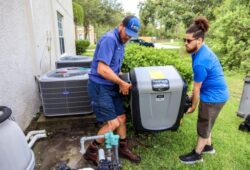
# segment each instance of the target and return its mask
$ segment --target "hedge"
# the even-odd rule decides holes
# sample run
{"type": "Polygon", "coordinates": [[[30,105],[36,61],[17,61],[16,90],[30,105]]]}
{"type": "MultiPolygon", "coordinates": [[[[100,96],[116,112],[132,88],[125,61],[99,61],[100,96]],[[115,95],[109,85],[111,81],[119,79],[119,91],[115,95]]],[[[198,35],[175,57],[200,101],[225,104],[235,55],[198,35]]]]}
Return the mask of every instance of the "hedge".
{"type": "Polygon", "coordinates": [[[191,83],[192,79],[192,75],[191,58],[186,56],[186,55],[180,53],[180,50],[160,49],[150,48],[133,44],[128,44],[125,51],[125,55],[123,64],[122,68],[122,72],[128,72],[135,67],[150,66],[158,66],[173,65],[187,82],[189,84],[191,83]]]}
{"type": "Polygon", "coordinates": [[[82,55],[85,51],[86,53],[86,49],[89,47],[90,43],[89,41],[85,40],[78,40],[75,42],[76,46],[76,54],[78,55],[82,55]]]}

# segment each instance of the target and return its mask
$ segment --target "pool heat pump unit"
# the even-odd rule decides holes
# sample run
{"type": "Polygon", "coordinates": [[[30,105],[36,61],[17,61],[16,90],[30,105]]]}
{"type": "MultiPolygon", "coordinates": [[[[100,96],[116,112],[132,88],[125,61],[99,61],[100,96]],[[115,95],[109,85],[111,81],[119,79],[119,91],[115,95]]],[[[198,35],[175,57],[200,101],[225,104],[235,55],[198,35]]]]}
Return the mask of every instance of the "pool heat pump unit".
{"type": "Polygon", "coordinates": [[[64,56],[58,59],[60,60],[56,61],[56,68],[74,67],[81,67],[90,68],[91,66],[92,61],[93,59],[92,57],[76,55],[74,56],[70,56],[66,55],[68,56],[64,56]]]}
{"type": "Polygon", "coordinates": [[[137,67],[130,71],[130,80],[132,84],[132,90],[130,98],[130,103],[132,119],[133,124],[136,131],[152,131],[173,130],[177,130],[179,126],[184,113],[187,106],[186,100],[187,94],[187,85],[178,72],[173,66],[155,66],[151,67],[137,67]]]}
{"type": "Polygon", "coordinates": [[[62,68],[50,71],[44,75],[39,78],[39,82],[40,94],[42,102],[44,115],[47,116],[61,116],[70,115],[87,114],[92,113],[92,109],[89,97],[88,96],[87,87],[88,77],[88,73],[91,69],[79,67],[69,67],[67,68],[62,68]]]}

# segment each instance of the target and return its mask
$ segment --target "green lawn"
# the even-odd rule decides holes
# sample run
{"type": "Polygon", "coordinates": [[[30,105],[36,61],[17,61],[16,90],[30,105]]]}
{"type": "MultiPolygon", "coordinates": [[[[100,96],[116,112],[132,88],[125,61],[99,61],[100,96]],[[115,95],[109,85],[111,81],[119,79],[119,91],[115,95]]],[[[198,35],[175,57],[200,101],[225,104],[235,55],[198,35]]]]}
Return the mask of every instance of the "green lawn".
{"type": "Polygon", "coordinates": [[[97,45],[91,45],[87,48],[86,52],[85,52],[81,55],[85,56],[88,56],[93,57],[96,46],[97,45]]]}
{"type": "Polygon", "coordinates": [[[132,131],[130,129],[129,136],[130,138],[134,138],[135,151],[140,154],[142,158],[142,162],[138,165],[132,164],[126,160],[122,160],[123,164],[123,169],[153,170],[170,169],[185,169],[226,170],[246,170],[250,168],[250,134],[246,132],[242,132],[238,130],[238,126],[244,120],[236,116],[236,112],[239,104],[242,91],[244,77],[242,74],[226,73],[226,79],[230,89],[230,99],[224,107],[217,120],[213,129],[212,138],[216,153],[215,155],[204,155],[204,162],[193,165],[186,165],[179,162],[178,155],[189,152],[195,146],[196,140],[196,130],[197,112],[184,116],[182,123],[178,131],[176,132],[167,131],[155,133],[145,133],[135,137],[132,131]]]}
{"type": "Polygon", "coordinates": [[[93,57],[94,53],[94,51],[87,51],[85,52],[81,55],[86,56],[93,57]]]}

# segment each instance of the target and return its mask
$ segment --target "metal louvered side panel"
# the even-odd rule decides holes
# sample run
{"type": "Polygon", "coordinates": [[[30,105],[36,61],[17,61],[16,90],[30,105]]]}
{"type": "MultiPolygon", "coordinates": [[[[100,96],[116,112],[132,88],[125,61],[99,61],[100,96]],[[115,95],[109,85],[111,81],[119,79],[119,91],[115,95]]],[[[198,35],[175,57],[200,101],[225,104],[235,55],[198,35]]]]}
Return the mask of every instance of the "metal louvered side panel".
{"type": "Polygon", "coordinates": [[[87,85],[87,81],[89,80],[70,80],[68,81],[58,81],[44,82],[40,82],[40,90],[44,113],[45,116],[59,116],[68,115],[85,114],[92,113],[92,109],[89,97],[88,98],[87,85]]]}

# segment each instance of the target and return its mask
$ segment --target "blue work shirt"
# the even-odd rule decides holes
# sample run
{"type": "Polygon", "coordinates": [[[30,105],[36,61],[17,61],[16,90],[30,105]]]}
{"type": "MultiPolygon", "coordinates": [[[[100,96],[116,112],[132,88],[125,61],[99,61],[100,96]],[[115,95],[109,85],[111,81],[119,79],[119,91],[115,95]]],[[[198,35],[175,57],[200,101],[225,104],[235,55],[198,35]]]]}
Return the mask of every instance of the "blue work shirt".
{"type": "Polygon", "coordinates": [[[118,28],[115,28],[115,29],[111,31],[104,34],[100,39],[97,44],[92,63],[91,70],[89,74],[89,79],[99,84],[107,85],[111,85],[111,86],[115,85],[114,83],[108,80],[107,80],[97,72],[98,62],[103,62],[109,66],[114,72],[114,73],[118,75],[121,69],[122,64],[124,56],[124,44],[121,42],[118,30],[118,28]]]}
{"type": "Polygon", "coordinates": [[[227,86],[224,77],[223,71],[220,63],[217,57],[208,46],[203,43],[203,44],[196,54],[192,54],[192,65],[194,76],[194,81],[198,83],[202,81],[202,85],[200,91],[200,99],[202,102],[213,103],[218,103],[225,102],[229,99],[229,94],[227,86]]]}

